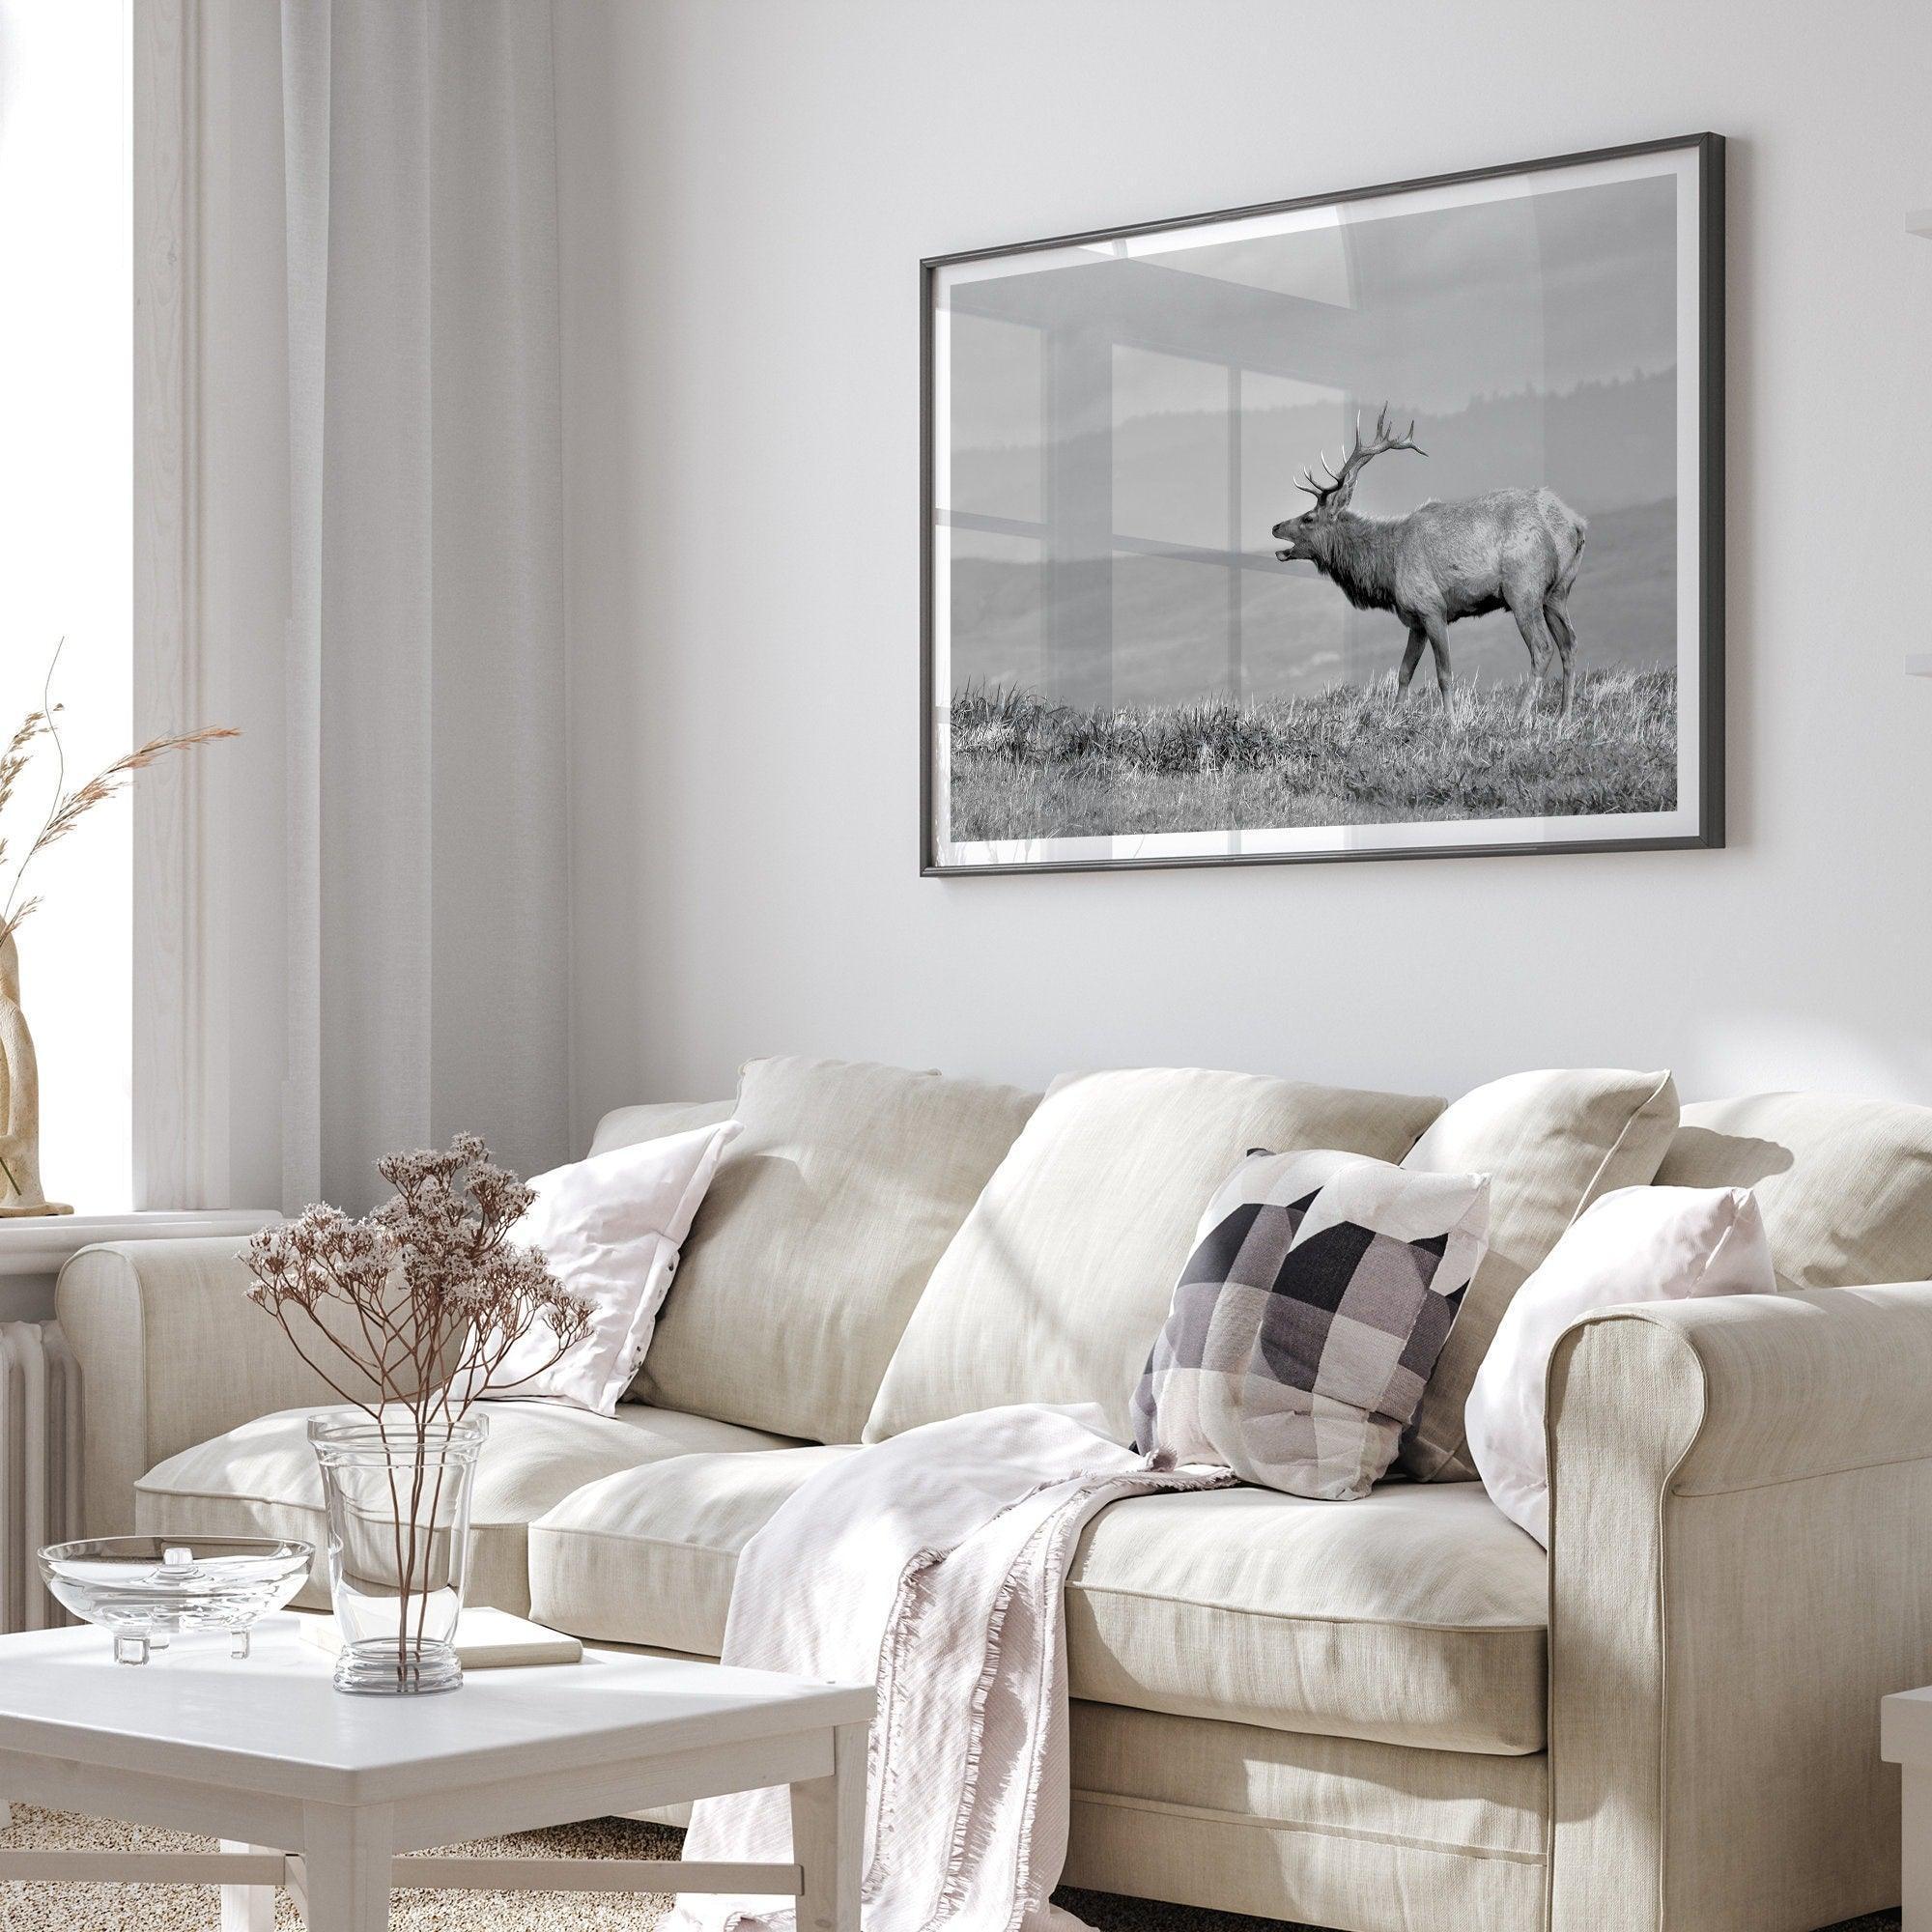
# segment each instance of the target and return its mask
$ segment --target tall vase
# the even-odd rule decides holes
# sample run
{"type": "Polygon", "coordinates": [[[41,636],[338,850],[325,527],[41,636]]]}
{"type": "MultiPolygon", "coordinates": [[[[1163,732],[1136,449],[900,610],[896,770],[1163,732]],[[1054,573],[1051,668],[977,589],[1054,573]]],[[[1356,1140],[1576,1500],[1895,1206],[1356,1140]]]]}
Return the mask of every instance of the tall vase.
{"type": "Polygon", "coordinates": [[[14,934],[10,930],[0,942],[0,1217],[71,1214],[71,1207],[46,1202],[40,1176],[37,1059],[20,1001],[19,968],[14,934]]]}
{"type": "Polygon", "coordinates": [[[474,1472],[487,1427],[481,1415],[422,1423],[407,1408],[389,1407],[380,1423],[359,1411],[338,1411],[311,1419],[307,1433],[320,1463],[327,1512],[328,1582],[340,1641],[333,1684],[340,1692],[411,1695],[455,1689],[463,1682],[454,1640],[467,1584],[474,1472]]]}

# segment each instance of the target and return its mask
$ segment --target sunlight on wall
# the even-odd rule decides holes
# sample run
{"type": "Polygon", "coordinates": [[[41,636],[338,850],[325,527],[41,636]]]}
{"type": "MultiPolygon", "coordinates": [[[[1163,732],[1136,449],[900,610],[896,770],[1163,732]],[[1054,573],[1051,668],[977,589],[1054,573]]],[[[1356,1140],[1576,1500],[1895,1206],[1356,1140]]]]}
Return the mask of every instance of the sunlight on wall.
{"type": "MultiPolygon", "coordinates": [[[[127,750],[130,739],[131,282],[127,0],[0,0],[0,256],[9,295],[0,307],[0,735],[39,703],[55,643],[67,639],[55,686],[70,786],[127,750]]],[[[87,1212],[130,1205],[131,835],[126,797],[101,809],[33,865],[24,892],[45,900],[19,931],[23,1005],[37,1042],[42,1096],[42,1170],[47,1195],[87,1212]]],[[[55,791],[55,761],[45,741],[0,825],[10,855],[0,868],[1,898],[55,791]]]]}

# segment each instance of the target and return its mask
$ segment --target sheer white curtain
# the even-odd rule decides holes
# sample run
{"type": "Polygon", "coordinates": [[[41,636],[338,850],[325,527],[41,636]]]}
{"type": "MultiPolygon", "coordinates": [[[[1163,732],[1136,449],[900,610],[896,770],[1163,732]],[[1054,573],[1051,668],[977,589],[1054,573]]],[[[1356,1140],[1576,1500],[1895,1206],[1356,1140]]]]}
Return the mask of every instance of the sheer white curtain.
{"type": "Polygon", "coordinates": [[[283,1114],[284,1196],[361,1205],[374,1195],[374,1158],[471,1126],[526,1170],[566,1154],[568,946],[554,156],[550,9],[531,0],[283,0],[281,35],[286,184],[292,613],[286,665],[288,1059],[283,1114]]]}

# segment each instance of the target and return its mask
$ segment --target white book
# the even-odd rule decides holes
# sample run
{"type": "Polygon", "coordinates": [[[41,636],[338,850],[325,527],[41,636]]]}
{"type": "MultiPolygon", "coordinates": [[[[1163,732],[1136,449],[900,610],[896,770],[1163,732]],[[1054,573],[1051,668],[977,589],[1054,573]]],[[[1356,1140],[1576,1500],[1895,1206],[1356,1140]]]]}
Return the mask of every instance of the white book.
{"type": "MultiPolygon", "coordinates": [[[[580,1662],[583,1654],[581,1640],[499,1609],[485,1607],[466,1607],[460,1614],[454,1645],[464,1670],[580,1662]]],[[[334,1616],[297,1612],[303,1639],[333,1655],[342,1647],[334,1616]]]]}

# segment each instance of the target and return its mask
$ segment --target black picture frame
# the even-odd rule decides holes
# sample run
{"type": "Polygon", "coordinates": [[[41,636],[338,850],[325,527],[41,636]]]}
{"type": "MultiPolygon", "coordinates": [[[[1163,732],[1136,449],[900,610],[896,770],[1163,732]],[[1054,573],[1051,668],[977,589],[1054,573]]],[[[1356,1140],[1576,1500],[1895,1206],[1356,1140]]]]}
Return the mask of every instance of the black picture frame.
{"type": "Polygon", "coordinates": [[[1540,854],[1557,855],[1721,848],[1725,842],[1724,542],[1725,139],[1708,132],[1614,146],[1080,233],[924,257],[920,264],[921,329],[921,640],[920,869],[923,877],[949,878],[1030,873],[1540,854]],[[941,860],[936,823],[935,586],[935,297],[941,271],[961,264],[1133,240],[1168,232],[1517,176],[1539,175],[1680,151],[1691,155],[1698,185],[1696,241],[1697,498],[1690,512],[1697,527],[1699,575],[1695,592],[1698,755],[1693,828],[1672,835],[1501,840],[1472,837],[1459,842],[1382,848],[1029,858],[977,863],[941,860]]]}

